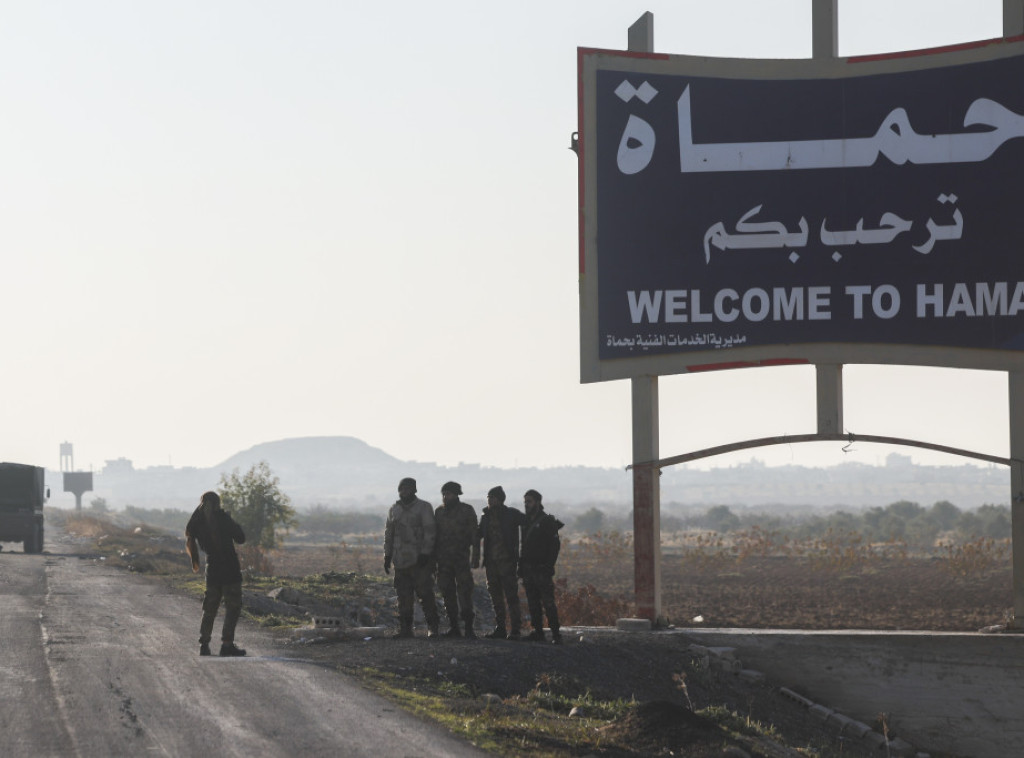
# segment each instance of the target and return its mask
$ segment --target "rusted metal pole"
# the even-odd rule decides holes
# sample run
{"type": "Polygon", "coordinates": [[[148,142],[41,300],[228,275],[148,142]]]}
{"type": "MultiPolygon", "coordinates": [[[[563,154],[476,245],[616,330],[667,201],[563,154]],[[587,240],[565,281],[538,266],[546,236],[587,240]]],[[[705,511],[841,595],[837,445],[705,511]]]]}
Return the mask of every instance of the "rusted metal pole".
{"type": "Polygon", "coordinates": [[[1013,616],[1008,627],[1024,632],[1024,461],[1024,390],[1024,373],[1012,371],[1009,374],[1009,417],[1011,488],[1012,581],[1013,585],[1013,616]]]}
{"type": "Polygon", "coordinates": [[[661,614],[660,548],[659,483],[660,470],[652,462],[634,465],[633,474],[634,502],[634,560],[636,617],[650,620],[652,625],[656,625],[661,614]]]}
{"type": "Polygon", "coordinates": [[[817,424],[817,430],[819,434],[838,434],[844,431],[843,415],[843,401],[842,364],[816,364],[817,424]]]}
{"type": "Polygon", "coordinates": [[[628,29],[627,44],[627,49],[632,52],[654,52],[653,29],[653,14],[648,11],[641,15],[628,29]]]}
{"type": "Polygon", "coordinates": [[[1024,35],[1024,0],[1003,0],[1003,37],[1013,37],[1024,35]]]}
{"type": "Polygon", "coordinates": [[[633,520],[636,617],[650,620],[653,626],[658,624],[661,616],[660,482],[660,467],[656,464],[659,452],[658,429],[658,376],[641,376],[632,379],[633,463],[633,520]]]}
{"type": "Polygon", "coordinates": [[[813,0],[812,7],[812,57],[816,59],[833,58],[838,56],[838,0],[813,0]]]}

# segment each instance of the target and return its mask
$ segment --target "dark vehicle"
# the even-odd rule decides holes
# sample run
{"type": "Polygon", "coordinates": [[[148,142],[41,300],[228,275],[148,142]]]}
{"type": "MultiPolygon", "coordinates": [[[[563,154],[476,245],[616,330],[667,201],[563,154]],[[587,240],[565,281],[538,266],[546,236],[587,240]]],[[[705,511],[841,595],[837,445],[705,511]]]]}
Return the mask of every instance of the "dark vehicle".
{"type": "Polygon", "coordinates": [[[25,553],[40,553],[43,547],[44,529],[43,505],[50,495],[44,484],[44,468],[30,465],[0,462],[0,541],[23,541],[25,553]]]}

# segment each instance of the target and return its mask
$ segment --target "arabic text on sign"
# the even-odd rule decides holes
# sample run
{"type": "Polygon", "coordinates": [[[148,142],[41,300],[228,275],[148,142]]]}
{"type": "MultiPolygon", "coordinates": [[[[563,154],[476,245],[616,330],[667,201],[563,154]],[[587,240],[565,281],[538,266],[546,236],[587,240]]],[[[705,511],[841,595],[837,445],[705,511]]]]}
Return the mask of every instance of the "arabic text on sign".
{"type": "Polygon", "coordinates": [[[888,114],[874,135],[860,138],[825,140],[717,143],[694,143],[692,136],[690,87],[686,86],[677,104],[680,157],[680,168],[683,173],[870,167],[882,155],[898,166],[907,163],[919,165],[976,162],[987,160],[1006,141],[1024,136],[1024,117],[987,98],[978,98],[967,108],[963,123],[964,127],[991,127],[987,130],[955,134],[919,134],[914,131],[905,109],[897,108],[888,114]]]}

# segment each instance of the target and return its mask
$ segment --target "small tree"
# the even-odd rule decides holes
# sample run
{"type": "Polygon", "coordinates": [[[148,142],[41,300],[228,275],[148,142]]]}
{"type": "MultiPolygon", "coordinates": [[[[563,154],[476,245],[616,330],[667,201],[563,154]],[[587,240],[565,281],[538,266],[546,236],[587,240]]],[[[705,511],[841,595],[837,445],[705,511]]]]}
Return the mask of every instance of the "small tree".
{"type": "Polygon", "coordinates": [[[929,517],[933,522],[938,530],[943,531],[947,531],[954,528],[961,514],[961,510],[948,501],[944,500],[933,503],[929,511],[929,517]]]}
{"type": "Polygon", "coordinates": [[[901,500],[890,504],[886,507],[886,511],[890,514],[907,521],[917,517],[925,513],[925,509],[917,503],[905,500],[901,500]]]}
{"type": "Polygon", "coordinates": [[[592,533],[601,531],[605,521],[605,515],[603,511],[595,507],[591,507],[590,509],[576,517],[574,523],[575,529],[580,532],[587,533],[592,533]]]}
{"type": "Polygon", "coordinates": [[[706,513],[703,518],[703,525],[707,528],[717,532],[724,532],[736,529],[740,526],[740,518],[734,514],[728,506],[722,505],[711,507],[706,513]]]}
{"type": "Polygon", "coordinates": [[[237,468],[229,475],[222,473],[219,490],[223,507],[229,511],[245,532],[248,542],[264,549],[275,549],[282,538],[278,533],[279,529],[287,530],[296,524],[295,511],[290,504],[290,498],[280,490],[278,477],[274,476],[265,460],[252,466],[244,475],[240,475],[237,468]]]}

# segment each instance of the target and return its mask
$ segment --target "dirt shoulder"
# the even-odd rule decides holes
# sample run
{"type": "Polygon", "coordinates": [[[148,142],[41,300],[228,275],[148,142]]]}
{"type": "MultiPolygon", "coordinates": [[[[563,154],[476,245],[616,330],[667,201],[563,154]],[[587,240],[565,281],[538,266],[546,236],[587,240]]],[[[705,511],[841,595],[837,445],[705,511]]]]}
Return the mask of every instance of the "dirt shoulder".
{"type": "MultiPolygon", "coordinates": [[[[724,736],[720,729],[711,729],[701,744],[717,756],[731,744],[751,756],[821,755],[866,756],[877,755],[875,748],[818,719],[803,705],[782,694],[774,683],[728,670],[701,652],[684,632],[621,632],[606,628],[566,628],[562,645],[482,639],[399,639],[371,636],[368,630],[331,637],[300,630],[278,636],[278,644],[291,655],[297,654],[361,678],[371,686],[385,678],[426,694],[451,692],[454,684],[463,699],[485,700],[491,694],[505,702],[519,702],[539,692],[564,698],[601,701],[632,701],[637,705],[626,719],[604,724],[605,730],[618,733],[613,745],[587,748],[590,754],[611,756],[672,754],[703,755],[697,752],[678,753],[681,748],[697,749],[695,729],[679,731],[692,713],[721,708],[740,719],[756,723],[779,738],[756,745],[748,738],[724,736]],[[818,746],[801,753],[785,746],[818,746]]],[[[449,699],[451,708],[459,708],[458,697],[449,699]]],[[[574,715],[588,716],[586,704],[574,715]]],[[[563,755],[577,754],[569,745],[563,755]]]]}

